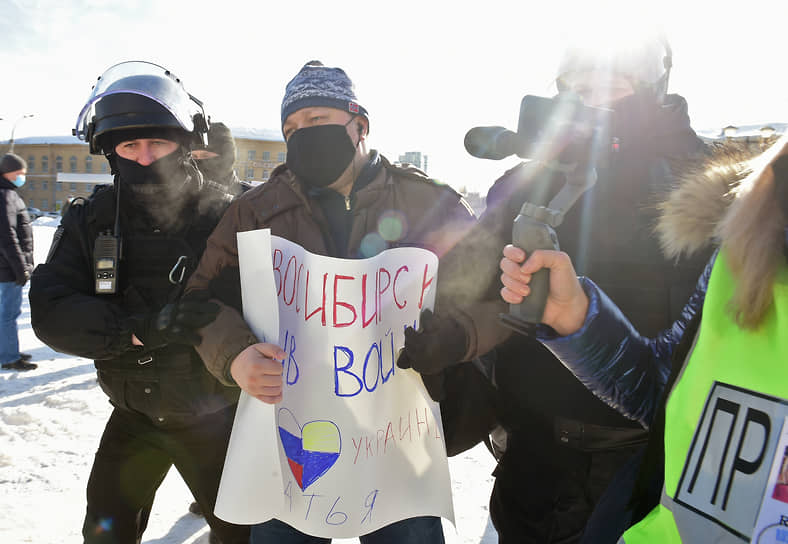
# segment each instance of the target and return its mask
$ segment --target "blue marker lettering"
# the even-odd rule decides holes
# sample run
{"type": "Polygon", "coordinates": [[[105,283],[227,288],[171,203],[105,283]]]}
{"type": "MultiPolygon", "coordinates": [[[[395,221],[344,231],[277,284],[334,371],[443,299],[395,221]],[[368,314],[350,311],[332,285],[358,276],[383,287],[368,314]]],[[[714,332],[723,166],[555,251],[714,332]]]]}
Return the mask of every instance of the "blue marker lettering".
{"type": "MultiPolygon", "coordinates": [[[[343,397],[352,397],[357,395],[362,390],[363,386],[362,380],[356,375],[348,370],[353,364],[354,357],[351,349],[343,346],[334,346],[334,367],[335,389],[335,395],[343,397]],[[340,392],[340,379],[339,372],[351,376],[355,379],[357,387],[354,392],[340,392]],[[340,352],[346,356],[347,363],[343,367],[338,366],[338,356],[340,352]]],[[[347,386],[341,388],[343,390],[347,389],[347,386]]],[[[343,381],[343,385],[346,385],[346,381],[343,381]]]]}

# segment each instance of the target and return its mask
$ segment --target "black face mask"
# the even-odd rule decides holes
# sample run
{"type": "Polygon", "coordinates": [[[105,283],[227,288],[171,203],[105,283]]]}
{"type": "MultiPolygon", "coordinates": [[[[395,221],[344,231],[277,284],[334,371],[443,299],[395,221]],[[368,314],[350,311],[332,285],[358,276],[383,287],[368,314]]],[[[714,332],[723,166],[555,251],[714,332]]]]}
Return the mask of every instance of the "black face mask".
{"type": "Polygon", "coordinates": [[[653,145],[652,138],[647,128],[651,128],[660,109],[655,97],[648,93],[636,93],[620,99],[609,106],[613,111],[613,127],[614,135],[620,139],[622,149],[639,149],[644,146],[653,145]]]}
{"type": "Polygon", "coordinates": [[[186,175],[184,164],[184,157],[180,149],[158,159],[147,166],[143,166],[135,161],[129,160],[116,155],[115,163],[122,182],[131,185],[161,185],[182,182],[186,175]]]}
{"type": "Polygon", "coordinates": [[[356,148],[347,132],[346,125],[329,124],[303,128],[295,131],[287,141],[287,156],[286,163],[289,169],[300,179],[311,186],[320,187],[325,187],[336,181],[352,161],[355,155],[356,148]]]}

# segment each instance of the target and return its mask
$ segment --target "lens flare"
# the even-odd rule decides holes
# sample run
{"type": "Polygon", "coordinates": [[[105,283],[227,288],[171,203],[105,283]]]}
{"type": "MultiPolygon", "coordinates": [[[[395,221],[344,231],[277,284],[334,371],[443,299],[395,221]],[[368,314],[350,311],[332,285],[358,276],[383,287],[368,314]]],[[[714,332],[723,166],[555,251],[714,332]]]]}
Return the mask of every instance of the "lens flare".
{"type": "Polygon", "coordinates": [[[392,242],[402,239],[406,231],[406,219],[404,215],[397,211],[386,211],[381,217],[378,223],[378,233],[385,241],[392,242]]]}
{"type": "Polygon", "coordinates": [[[376,232],[369,233],[362,239],[359,250],[362,258],[367,258],[375,256],[387,248],[387,242],[376,232]]]}

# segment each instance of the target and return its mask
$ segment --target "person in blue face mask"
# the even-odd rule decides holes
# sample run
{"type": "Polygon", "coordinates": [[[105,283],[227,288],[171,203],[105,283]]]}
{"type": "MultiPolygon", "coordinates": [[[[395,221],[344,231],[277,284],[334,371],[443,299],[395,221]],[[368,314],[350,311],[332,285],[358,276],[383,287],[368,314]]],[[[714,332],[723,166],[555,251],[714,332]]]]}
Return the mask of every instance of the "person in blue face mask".
{"type": "Polygon", "coordinates": [[[25,203],[16,190],[25,183],[26,162],[16,154],[7,153],[0,160],[0,201],[4,213],[0,213],[0,361],[3,369],[24,371],[36,369],[37,365],[29,362],[31,355],[19,351],[18,331],[16,321],[21,312],[22,290],[29,278],[33,268],[33,239],[31,226],[25,203]]]}

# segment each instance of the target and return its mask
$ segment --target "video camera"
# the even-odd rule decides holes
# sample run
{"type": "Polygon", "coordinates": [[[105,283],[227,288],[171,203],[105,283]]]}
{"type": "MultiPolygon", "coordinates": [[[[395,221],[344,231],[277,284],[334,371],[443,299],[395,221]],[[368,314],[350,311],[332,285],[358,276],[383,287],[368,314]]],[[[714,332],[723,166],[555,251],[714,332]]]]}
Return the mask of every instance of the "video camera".
{"type": "MultiPolygon", "coordinates": [[[[586,106],[574,93],[561,93],[554,98],[526,95],[521,102],[517,133],[501,127],[476,127],[469,130],[465,137],[465,148],[471,155],[481,158],[499,160],[512,155],[541,162],[548,166],[538,171],[550,179],[552,170],[560,170],[565,173],[563,186],[547,206],[524,202],[513,224],[512,243],[530,255],[534,250],[560,250],[555,230],[560,225],[566,212],[582,194],[596,183],[596,168],[608,166],[612,155],[619,150],[619,140],[612,135],[612,110],[586,106]]],[[[499,315],[503,324],[521,333],[531,334],[535,324],[541,323],[549,291],[549,269],[544,268],[533,274],[529,285],[532,293],[519,304],[510,304],[509,313],[499,315]]]]}
{"type": "Polygon", "coordinates": [[[476,127],[469,130],[464,139],[465,150],[475,157],[496,160],[515,155],[525,159],[533,159],[548,163],[557,163],[564,166],[579,165],[603,166],[608,164],[612,154],[618,151],[620,142],[612,133],[612,110],[584,105],[577,95],[567,92],[552,98],[527,95],[521,101],[517,133],[502,127],[476,127]]]}

